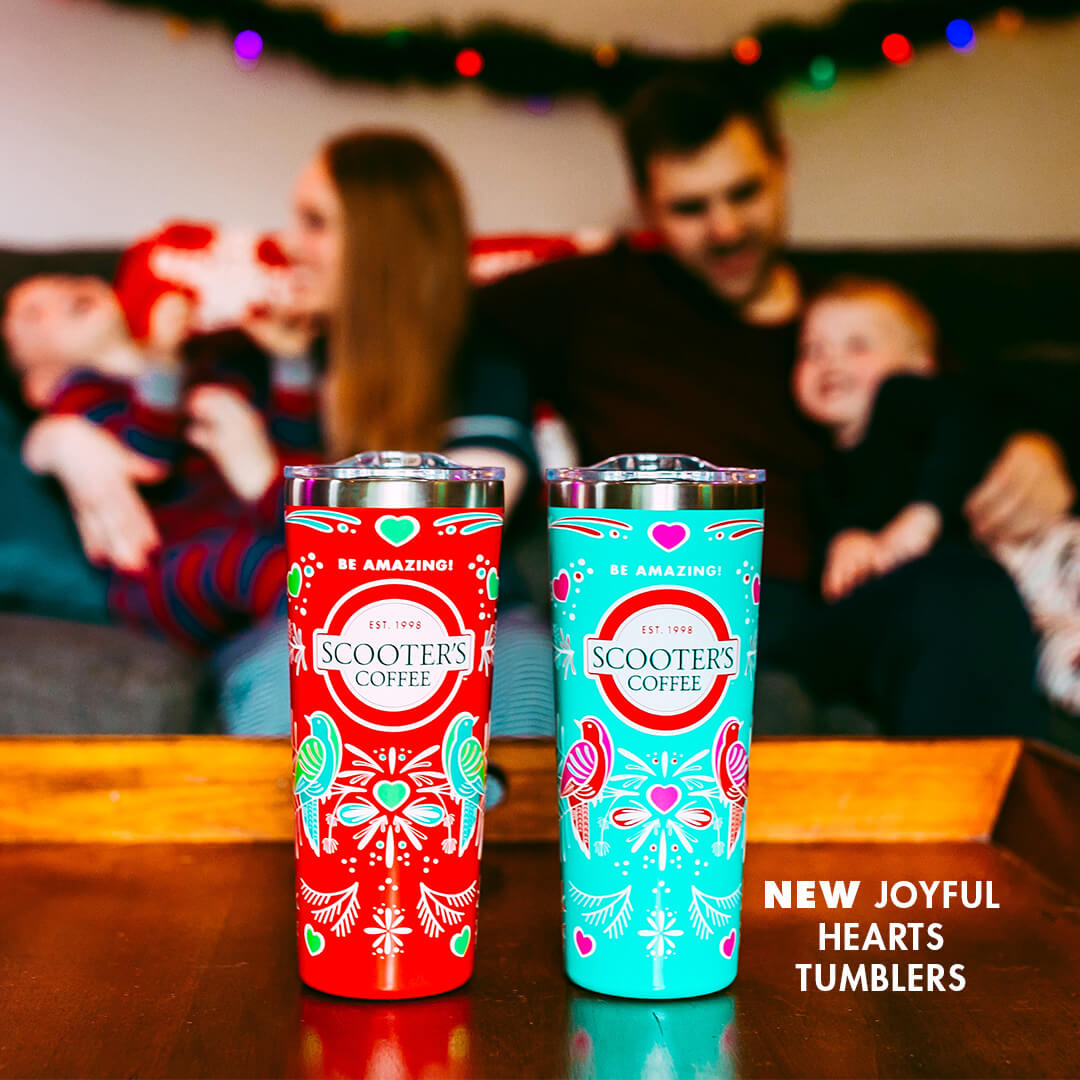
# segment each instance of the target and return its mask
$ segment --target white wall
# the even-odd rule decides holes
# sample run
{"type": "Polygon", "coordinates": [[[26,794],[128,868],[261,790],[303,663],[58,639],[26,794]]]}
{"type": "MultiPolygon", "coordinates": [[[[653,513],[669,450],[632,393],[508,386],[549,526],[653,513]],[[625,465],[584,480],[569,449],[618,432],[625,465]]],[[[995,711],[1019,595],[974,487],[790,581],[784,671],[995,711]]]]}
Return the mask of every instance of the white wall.
{"type": "MultiPolygon", "coordinates": [[[[103,0],[4,0],[0,40],[0,245],[121,241],[171,216],[201,217],[257,226],[276,226],[284,217],[291,177],[321,139],[340,128],[372,122],[416,127],[444,146],[462,173],[481,230],[551,230],[626,222],[633,209],[610,119],[584,100],[561,103],[543,117],[470,86],[434,92],[335,84],[290,59],[269,58],[252,74],[237,71],[224,33],[199,27],[177,39],[160,14],[132,12],[103,0]]],[[[780,102],[795,162],[793,233],[805,242],[932,242],[940,239],[1027,242],[1080,241],[1080,20],[1028,26],[1014,39],[984,31],[973,54],[961,56],[943,46],[922,54],[910,68],[842,79],[829,93],[794,92],[780,102]]],[[[817,0],[679,0],[333,0],[332,8],[365,24],[423,21],[435,10],[454,21],[490,14],[541,24],[573,41],[621,40],[661,49],[712,49],[776,14],[819,17],[838,4],[817,0]]]]}

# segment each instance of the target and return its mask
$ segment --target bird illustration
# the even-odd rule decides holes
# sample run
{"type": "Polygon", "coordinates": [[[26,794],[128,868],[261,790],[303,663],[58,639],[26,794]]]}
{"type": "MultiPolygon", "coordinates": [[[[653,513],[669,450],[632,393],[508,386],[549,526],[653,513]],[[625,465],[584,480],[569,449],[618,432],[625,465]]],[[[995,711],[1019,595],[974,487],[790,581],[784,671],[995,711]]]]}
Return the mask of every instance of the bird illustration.
{"type": "Polygon", "coordinates": [[[739,740],[742,723],[734,717],[729,717],[720,728],[712,748],[712,763],[719,790],[730,806],[727,846],[727,858],[731,856],[738,839],[747,801],[748,783],[748,752],[739,740]]]}
{"type": "Polygon", "coordinates": [[[613,744],[607,729],[599,719],[589,716],[580,721],[582,736],[569,747],[563,761],[560,779],[559,796],[566,799],[574,835],[585,857],[590,858],[589,829],[589,804],[599,798],[609,777],[613,762],[613,744]]]}
{"type": "Polygon", "coordinates": [[[458,852],[462,853],[476,832],[480,804],[485,788],[486,774],[483,744],[472,732],[478,717],[462,711],[450,724],[445,735],[442,750],[443,768],[450,786],[453,798],[461,803],[458,852]]]}
{"type": "Polygon", "coordinates": [[[328,795],[335,780],[342,761],[342,739],[334,722],[326,712],[316,711],[306,718],[310,727],[310,734],[301,741],[296,755],[294,791],[298,801],[303,831],[316,856],[321,855],[319,802],[328,795]]]}

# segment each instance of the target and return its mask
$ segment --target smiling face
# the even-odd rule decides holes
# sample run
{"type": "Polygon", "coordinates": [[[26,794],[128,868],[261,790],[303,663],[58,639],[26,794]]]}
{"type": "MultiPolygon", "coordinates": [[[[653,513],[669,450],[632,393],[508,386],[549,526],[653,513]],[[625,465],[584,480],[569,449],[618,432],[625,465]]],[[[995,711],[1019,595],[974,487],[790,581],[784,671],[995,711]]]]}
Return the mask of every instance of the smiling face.
{"type": "Polygon", "coordinates": [[[299,313],[324,318],[333,312],[340,299],[343,275],[344,217],[342,201],[324,159],[319,155],[304,168],[294,188],[292,221],[284,239],[293,270],[294,302],[299,313]]]}
{"type": "Polygon", "coordinates": [[[863,296],[826,296],[810,306],[803,323],[799,358],[792,374],[793,391],[800,409],[812,420],[830,429],[840,445],[854,446],[864,435],[880,384],[890,376],[903,373],[926,375],[933,371],[933,359],[915,327],[906,320],[897,303],[884,294],[869,293],[863,296]]]}
{"type": "Polygon", "coordinates": [[[764,290],[784,242],[786,227],[786,167],[782,156],[768,150],[757,127],[746,117],[736,115],[707,143],[692,153],[658,152],[648,160],[646,188],[641,193],[644,211],[651,226],[660,231],[671,254],[688,270],[705,282],[721,299],[740,307],[753,301],[764,290]]]}

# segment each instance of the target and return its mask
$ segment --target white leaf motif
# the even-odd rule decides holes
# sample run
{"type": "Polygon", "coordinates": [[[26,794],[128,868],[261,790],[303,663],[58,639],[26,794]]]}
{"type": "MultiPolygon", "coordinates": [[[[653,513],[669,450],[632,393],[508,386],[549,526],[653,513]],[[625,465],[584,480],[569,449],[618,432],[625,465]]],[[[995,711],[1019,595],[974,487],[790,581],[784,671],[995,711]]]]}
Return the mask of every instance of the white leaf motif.
{"type": "Polygon", "coordinates": [[[611,938],[618,938],[626,928],[633,910],[630,898],[631,890],[630,885],[612,894],[594,895],[584,892],[568,881],[568,888],[572,899],[583,908],[582,917],[589,925],[605,924],[602,931],[611,938]]]}
{"type": "Polygon", "coordinates": [[[688,909],[692,924],[699,937],[706,938],[710,937],[715,929],[726,926],[738,911],[741,895],[741,886],[726,896],[714,896],[703,892],[692,885],[691,890],[691,902],[688,909]]]}
{"type": "Polygon", "coordinates": [[[342,937],[351,930],[359,913],[360,905],[358,897],[359,882],[355,882],[344,890],[332,893],[327,893],[316,891],[301,879],[300,890],[303,899],[312,906],[312,914],[315,921],[321,923],[333,922],[331,929],[336,936],[342,937]]]}
{"type": "Polygon", "coordinates": [[[428,936],[438,937],[450,926],[458,925],[464,918],[464,908],[477,897],[477,887],[475,883],[458,893],[441,893],[429,888],[425,883],[421,882],[419,887],[420,891],[420,898],[417,903],[417,910],[423,929],[428,936]]]}

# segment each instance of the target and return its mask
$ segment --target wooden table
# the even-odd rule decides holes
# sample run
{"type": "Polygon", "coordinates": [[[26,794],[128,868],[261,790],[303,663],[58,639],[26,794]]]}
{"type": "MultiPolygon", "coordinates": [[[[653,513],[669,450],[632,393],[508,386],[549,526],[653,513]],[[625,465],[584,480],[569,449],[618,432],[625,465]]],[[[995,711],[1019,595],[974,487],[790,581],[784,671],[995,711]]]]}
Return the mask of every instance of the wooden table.
{"type": "Polygon", "coordinates": [[[896,1077],[1073,1076],[1080,1074],[1080,776],[1075,759],[1011,740],[887,742],[878,740],[757,740],[754,744],[740,976],[729,993],[694,1001],[649,1003],[602,998],[574,988],[561,975],[552,749],[542,744],[494,745],[491,755],[508,773],[511,797],[491,818],[484,867],[477,974],[465,989],[440,998],[396,1004],[348,1002],[304,990],[295,977],[289,752],[283,744],[193,738],[184,740],[11,740],[0,751],[0,1077],[195,1076],[545,1077],[732,1076],[896,1077]],[[816,955],[819,920],[872,921],[876,918],[942,922],[945,947],[911,959],[964,964],[968,987],[961,993],[800,993],[795,962],[898,960],[895,955],[816,955]],[[991,880],[1000,910],[875,912],[871,904],[882,880],[991,880]],[[863,879],[859,900],[850,913],[764,909],[763,881],[863,879]]]}

